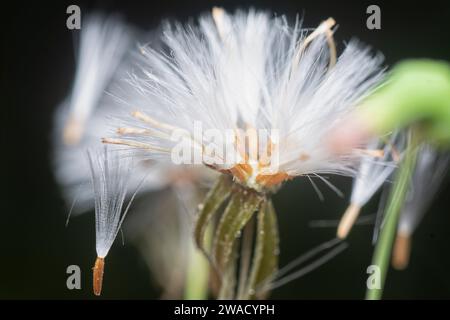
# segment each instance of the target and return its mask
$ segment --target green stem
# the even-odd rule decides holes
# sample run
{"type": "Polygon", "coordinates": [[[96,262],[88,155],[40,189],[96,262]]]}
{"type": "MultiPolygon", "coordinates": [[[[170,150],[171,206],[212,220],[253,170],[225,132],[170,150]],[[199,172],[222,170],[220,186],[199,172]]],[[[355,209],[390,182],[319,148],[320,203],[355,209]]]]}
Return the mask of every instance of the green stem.
{"type": "MultiPolygon", "coordinates": [[[[193,242],[189,249],[188,264],[186,274],[186,281],[184,293],[184,300],[204,300],[208,298],[209,267],[209,263],[208,261],[200,249],[198,249],[193,242]]],[[[211,243],[211,228],[207,227],[205,234],[205,243],[211,243]]]]}
{"type": "Polygon", "coordinates": [[[380,288],[368,288],[366,292],[366,299],[371,300],[377,300],[381,299],[389,265],[393,243],[397,230],[397,226],[401,208],[406,196],[409,185],[411,174],[415,166],[417,150],[416,132],[411,132],[411,137],[406,151],[404,160],[402,162],[396,177],[393,189],[390,194],[385,216],[385,223],[382,229],[381,229],[379,238],[375,248],[375,251],[373,256],[372,265],[378,266],[380,271],[380,288]]]}

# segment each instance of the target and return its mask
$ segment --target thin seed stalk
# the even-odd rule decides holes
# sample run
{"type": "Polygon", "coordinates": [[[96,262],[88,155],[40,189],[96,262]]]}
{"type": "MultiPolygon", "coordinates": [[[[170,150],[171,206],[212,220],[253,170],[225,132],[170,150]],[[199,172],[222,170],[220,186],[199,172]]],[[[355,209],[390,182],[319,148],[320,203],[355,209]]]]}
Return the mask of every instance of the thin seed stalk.
{"type": "Polygon", "coordinates": [[[381,230],[379,238],[376,245],[373,257],[372,264],[379,267],[380,273],[380,288],[368,288],[366,292],[366,299],[371,300],[380,300],[382,296],[392,251],[393,242],[397,231],[397,227],[401,208],[404,202],[410,182],[411,175],[415,166],[417,151],[417,136],[415,132],[411,132],[411,137],[406,151],[404,160],[402,162],[394,183],[393,189],[390,194],[385,216],[385,224],[381,230]]]}

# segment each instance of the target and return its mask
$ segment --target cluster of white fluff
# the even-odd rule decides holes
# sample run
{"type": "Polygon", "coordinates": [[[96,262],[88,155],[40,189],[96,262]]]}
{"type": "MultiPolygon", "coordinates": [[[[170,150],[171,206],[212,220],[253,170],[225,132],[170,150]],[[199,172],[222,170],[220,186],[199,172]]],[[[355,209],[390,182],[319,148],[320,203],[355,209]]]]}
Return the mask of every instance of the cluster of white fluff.
{"type": "MultiPolygon", "coordinates": [[[[121,107],[108,93],[115,85],[126,77],[130,62],[131,48],[135,40],[133,31],[117,17],[113,16],[107,18],[100,15],[88,16],[84,22],[80,35],[76,62],[74,86],[71,93],[65,101],[57,108],[54,119],[53,141],[54,145],[54,172],[58,183],[64,187],[65,197],[69,203],[74,203],[74,213],[79,213],[93,208],[94,193],[90,178],[90,170],[86,150],[97,150],[102,149],[101,137],[113,135],[115,129],[111,124],[113,116],[121,112],[121,107]]],[[[147,177],[140,191],[158,190],[167,186],[170,182],[170,173],[173,169],[172,164],[162,163],[151,163],[141,162],[135,167],[129,181],[131,189],[135,189],[145,175],[147,177]]]]}
{"type": "MultiPolygon", "coordinates": [[[[348,43],[334,66],[330,66],[331,57],[327,33],[319,33],[313,38],[308,38],[309,30],[302,29],[299,22],[290,28],[284,17],[272,17],[269,13],[252,11],[230,15],[219,9],[215,9],[212,14],[201,17],[197,25],[165,25],[162,38],[166,51],[157,51],[148,46],[142,47],[127,82],[112,93],[130,109],[130,115],[120,118],[120,125],[137,129],[130,133],[121,134],[115,142],[124,143],[141,150],[149,158],[170,160],[170,152],[176,143],[169,138],[175,129],[182,129],[193,136],[193,123],[200,121],[205,129],[213,128],[221,130],[253,128],[279,131],[279,171],[291,176],[328,173],[351,174],[355,164],[360,157],[360,152],[338,157],[331,153],[324,142],[326,136],[382,79],[381,55],[373,55],[368,48],[353,40],[348,43]],[[131,115],[131,111],[138,111],[151,120],[142,121],[142,116],[131,115]]],[[[264,149],[270,141],[260,141],[259,150],[264,149]]],[[[217,164],[216,169],[228,169],[231,167],[217,164]]]]}
{"type": "Polygon", "coordinates": [[[109,88],[116,78],[123,74],[127,54],[133,39],[129,27],[116,17],[106,18],[100,15],[94,15],[86,18],[82,27],[77,47],[74,83],[71,93],[57,109],[55,113],[53,138],[54,148],[54,172],[58,183],[64,187],[65,195],[69,202],[76,200],[76,212],[85,210],[93,206],[93,191],[90,181],[90,174],[88,160],[86,156],[86,149],[95,149],[101,147],[100,138],[104,135],[112,134],[112,130],[108,125],[108,115],[115,112],[117,106],[103,93],[109,88]]]}
{"type": "Polygon", "coordinates": [[[72,93],[67,102],[70,115],[65,124],[64,139],[67,144],[74,144],[78,143],[84,131],[84,125],[89,119],[91,114],[100,102],[106,89],[128,50],[131,44],[132,40],[131,30],[116,17],[105,18],[98,15],[94,15],[88,17],[84,23],[81,32],[77,57],[77,66],[72,93]]]}

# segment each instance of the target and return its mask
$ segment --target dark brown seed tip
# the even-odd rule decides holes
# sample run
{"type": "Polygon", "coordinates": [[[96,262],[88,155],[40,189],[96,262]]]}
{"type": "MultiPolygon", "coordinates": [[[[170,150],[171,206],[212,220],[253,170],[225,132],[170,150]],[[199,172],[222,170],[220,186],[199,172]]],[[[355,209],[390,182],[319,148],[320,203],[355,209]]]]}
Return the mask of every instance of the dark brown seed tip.
{"type": "Polygon", "coordinates": [[[97,257],[95,264],[93,268],[93,290],[95,295],[98,296],[101,294],[102,288],[103,277],[104,269],[104,258],[97,257]]]}
{"type": "Polygon", "coordinates": [[[392,259],[392,266],[397,270],[402,270],[406,269],[409,263],[410,254],[411,248],[411,238],[409,235],[399,232],[396,238],[393,250],[392,259]]]}

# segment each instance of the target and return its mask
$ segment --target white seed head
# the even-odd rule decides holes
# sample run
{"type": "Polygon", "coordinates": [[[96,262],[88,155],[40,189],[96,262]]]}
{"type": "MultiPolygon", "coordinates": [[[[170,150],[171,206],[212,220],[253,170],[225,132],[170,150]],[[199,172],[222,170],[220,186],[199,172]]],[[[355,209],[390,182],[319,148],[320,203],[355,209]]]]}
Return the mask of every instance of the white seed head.
{"type": "Polygon", "coordinates": [[[356,154],[337,156],[329,151],[324,142],[326,134],[367,95],[382,78],[382,55],[372,55],[369,50],[355,40],[350,41],[341,55],[336,60],[332,28],[334,20],[328,19],[314,32],[301,28],[298,22],[291,28],[284,17],[272,17],[268,14],[251,10],[230,15],[220,9],[214,9],[212,16],[200,17],[198,25],[165,25],[162,42],[168,51],[157,51],[149,47],[141,48],[127,83],[113,93],[130,111],[130,115],[121,119],[120,127],[133,127],[134,131],[125,131],[116,142],[140,149],[146,157],[167,161],[176,143],[170,138],[174,131],[181,131],[205,153],[207,142],[195,140],[195,123],[201,123],[204,129],[230,130],[262,129],[268,132],[278,131],[277,145],[268,138],[257,142],[259,161],[263,152],[276,150],[278,159],[276,171],[261,165],[248,154],[239,150],[239,140],[231,140],[233,159],[244,159],[244,163],[240,162],[223,164],[217,161],[209,165],[218,170],[228,170],[239,180],[252,187],[275,185],[292,176],[315,173],[353,174],[353,165],[362,155],[356,154]]]}

